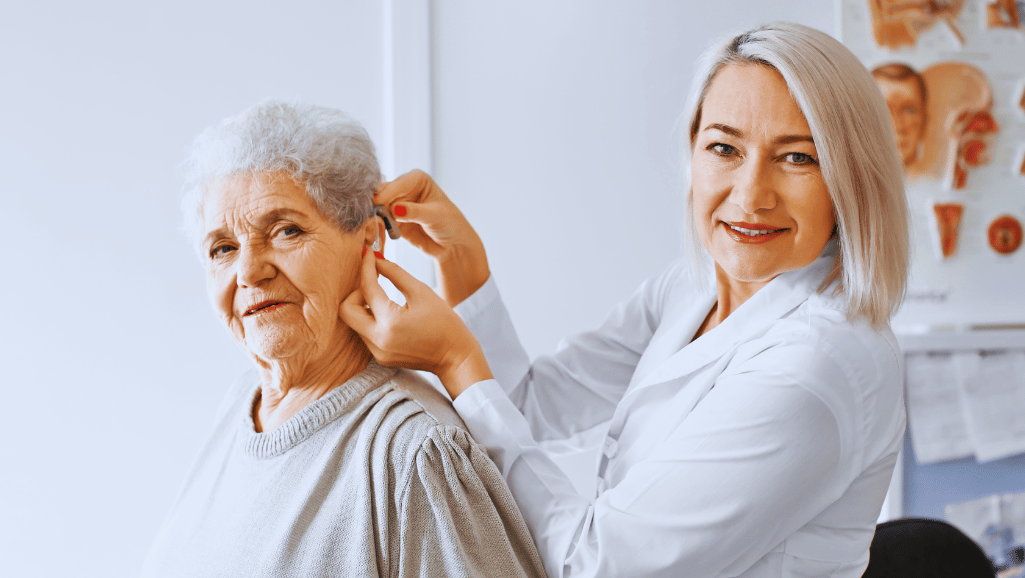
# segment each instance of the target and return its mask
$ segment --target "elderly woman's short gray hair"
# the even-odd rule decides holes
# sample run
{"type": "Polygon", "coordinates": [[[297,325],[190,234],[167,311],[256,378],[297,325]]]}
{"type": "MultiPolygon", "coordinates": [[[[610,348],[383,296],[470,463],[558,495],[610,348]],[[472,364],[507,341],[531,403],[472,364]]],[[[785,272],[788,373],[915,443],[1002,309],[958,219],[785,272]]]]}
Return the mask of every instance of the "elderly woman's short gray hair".
{"type": "MultiPolygon", "coordinates": [[[[839,279],[848,315],[866,319],[874,324],[886,323],[899,307],[904,295],[909,265],[909,212],[903,185],[903,171],[887,106],[872,76],[854,55],[838,41],[817,30],[791,23],[776,23],[735,36],[706,53],[684,117],[689,134],[691,151],[700,126],[702,103],[716,74],[727,65],[758,65],[771,67],[780,73],[810,126],[822,172],[836,215],[839,250],[833,272],[821,289],[839,279]]],[[[686,241],[699,253],[701,244],[692,233],[686,241]]],[[[688,193],[688,223],[693,223],[692,194],[688,193]]]]}
{"type": "Polygon", "coordinates": [[[364,128],[347,114],[335,109],[307,104],[266,101],[206,129],[196,139],[190,149],[184,165],[185,179],[182,207],[185,233],[198,250],[200,244],[204,199],[207,189],[219,179],[241,175],[263,173],[284,173],[303,186],[321,212],[346,232],[354,231],[373,215],[372,197],[381,181],[381,175],[373,144],[364,128]]]}

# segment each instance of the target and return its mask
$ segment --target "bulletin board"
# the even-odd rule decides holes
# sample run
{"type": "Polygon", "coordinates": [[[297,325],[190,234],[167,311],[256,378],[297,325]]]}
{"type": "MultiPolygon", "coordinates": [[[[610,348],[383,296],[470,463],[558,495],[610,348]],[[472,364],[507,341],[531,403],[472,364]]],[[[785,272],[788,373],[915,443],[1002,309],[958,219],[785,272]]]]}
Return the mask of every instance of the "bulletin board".
{"type": "Polygon", "coordinates": [[[872,72],[888,101],[904,164],[912,223],[913,262],[907,297],[893,324],[896,329],[910,331],[939,326],[1025,325],[1025,242],[1021,239],[1025,218],[1025,0],[839,0],[840,39],[872,72]]]}

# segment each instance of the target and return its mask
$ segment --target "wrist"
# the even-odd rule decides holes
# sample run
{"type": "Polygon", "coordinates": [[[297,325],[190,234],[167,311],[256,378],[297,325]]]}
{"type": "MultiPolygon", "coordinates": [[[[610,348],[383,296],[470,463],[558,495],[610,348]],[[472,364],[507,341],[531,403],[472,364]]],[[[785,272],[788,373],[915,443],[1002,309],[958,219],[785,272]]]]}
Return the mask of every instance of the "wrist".
{"type": "Polygon", "coordinates": [[[475,250],[468,247],[455,247],[436,259],[436,271],[438,282],[438,294],[453,308],[477,291],[491,276],[483,246],[478,243],[479,249],[475,250]]]}
{"type": "Polygon", "coordinates": [[[478,348],[473,351],[449,361],[439,368],[437,375],[453,400],[464,391],[476,383],[494,378],[482,351],[478,348]]]}

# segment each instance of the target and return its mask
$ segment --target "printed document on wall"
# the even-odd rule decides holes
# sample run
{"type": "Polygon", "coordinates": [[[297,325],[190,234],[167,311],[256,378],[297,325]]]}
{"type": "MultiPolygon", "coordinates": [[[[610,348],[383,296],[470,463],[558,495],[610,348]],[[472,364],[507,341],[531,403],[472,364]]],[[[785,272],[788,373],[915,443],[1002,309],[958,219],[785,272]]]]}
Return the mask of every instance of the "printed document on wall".
{"type": "Polygon", "coordinates": [[[993,352],[961,352],[954,354],[953,358],[962,397],[964,419],[970,440],[978,461],[984,462],[1009,456],[1025,453],[1025,350],[993,352]]]}
{"type": "Polygon", "coordinates": [[[917,353],[907,355],[905,362],[908,416],[912,442],[917,460],[921,463],[933,463],[972,455],[973,451],[962,410],[962,396],[951,353],[917,353]]]}

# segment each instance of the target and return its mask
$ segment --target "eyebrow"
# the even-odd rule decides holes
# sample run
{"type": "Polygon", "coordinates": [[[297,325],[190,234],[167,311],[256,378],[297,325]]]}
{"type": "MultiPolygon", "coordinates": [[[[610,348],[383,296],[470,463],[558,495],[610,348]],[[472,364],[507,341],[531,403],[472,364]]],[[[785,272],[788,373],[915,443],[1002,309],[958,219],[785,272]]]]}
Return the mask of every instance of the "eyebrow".
{"type": "MultiPolygon", "coordinates": [[[[259,216],[255,223],[257,228],[262,229],[273,223],[286,219],[300,220],[309,216],[304,213],[293,209],[285,208],[278,208],[270,211],[259,216]]],[[[204,246],[208,246],[214,240],[227,237],[228,235],[225,227],[221,227],[208,233],[204,238],[204,246]]]]}
{"type": "MultiPolygon", "coordinates": [[[[739,138],[744,138],[744,133],[740,130],[731,126],[719,123],[711,123],[702,130],[717,130],[726,134],[739,138]]],[[[814,144],[813,136],[807,135],[785,135],[778,138],[773,141],[779,144],[789,144],[797,142],[807,142],[814,144]]]]}

